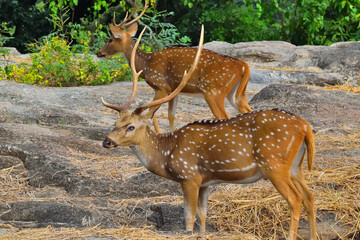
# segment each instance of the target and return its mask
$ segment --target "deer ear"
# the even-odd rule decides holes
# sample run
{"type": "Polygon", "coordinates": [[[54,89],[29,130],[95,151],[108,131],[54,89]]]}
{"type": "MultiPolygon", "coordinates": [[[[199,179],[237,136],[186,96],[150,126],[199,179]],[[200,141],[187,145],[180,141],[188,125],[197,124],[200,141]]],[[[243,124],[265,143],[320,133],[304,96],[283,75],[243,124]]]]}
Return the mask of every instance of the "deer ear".
{"type": "Polygon", "coordinates": [[[111,24],[109,24],[109,27],[112,34],[116,39],[122,39],[122,36],[120,30],[118,28],[111,24]]]}
{"type": "Polygon", "coordinates": [[[138,27],[138,26],[137,22],[136,22],[132,24],[128,27],[127,32],[133,37],[134,37],[137,31],[138,27]]]}

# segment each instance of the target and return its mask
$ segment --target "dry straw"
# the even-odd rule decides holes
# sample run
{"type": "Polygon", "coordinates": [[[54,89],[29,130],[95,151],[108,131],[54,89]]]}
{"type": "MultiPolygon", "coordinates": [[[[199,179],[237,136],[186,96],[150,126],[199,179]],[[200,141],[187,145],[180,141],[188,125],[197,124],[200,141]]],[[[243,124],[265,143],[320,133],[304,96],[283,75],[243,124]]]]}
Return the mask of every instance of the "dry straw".
{"type": "Polygon", "coordinates": [[[357,94],[360,94],[360,73],[359,76],[358,85],[354,85],[354,86],[349,83],[349,80],[347,81],[343,84],[339,84],[333,85],[325,84],[325,86],[323,87],[310,86],[314,89],[320,90],[337,91],[342,91],[349,92],[357,94]]]}

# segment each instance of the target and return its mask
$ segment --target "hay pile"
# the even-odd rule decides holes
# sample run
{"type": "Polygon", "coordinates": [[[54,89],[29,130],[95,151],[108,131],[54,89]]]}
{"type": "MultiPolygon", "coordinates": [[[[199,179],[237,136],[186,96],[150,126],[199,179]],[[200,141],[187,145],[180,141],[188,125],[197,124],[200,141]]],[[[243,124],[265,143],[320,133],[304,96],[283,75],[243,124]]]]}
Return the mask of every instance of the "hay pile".
{"type": "Polygon", "coordinates": [[[0,169],[0,203],[3,203],[3,200],[8,202],[25,200],[34,197],[34,189],[30,187],[27,183],[26,170],[22,168],[19,163],[18,165],[8,168],[0,169]]]}

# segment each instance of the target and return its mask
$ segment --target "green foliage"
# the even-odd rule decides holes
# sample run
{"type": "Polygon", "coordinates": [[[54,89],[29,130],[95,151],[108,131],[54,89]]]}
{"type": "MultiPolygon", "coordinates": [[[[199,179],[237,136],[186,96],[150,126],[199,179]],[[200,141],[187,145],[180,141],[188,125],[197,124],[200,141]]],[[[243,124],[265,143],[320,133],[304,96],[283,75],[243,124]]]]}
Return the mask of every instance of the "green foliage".
{"type": "Polygon", "coordinates": [[[70,86],[93,85],[106,84],[111,82],[125,80],[129,79],[130,73],[128,67],[124,62],[124,59],[120,56],[108,61],[95,61],[92,55],[89,54],[88,41],[83,43],[84,54],[75,53],[73,49],[67,44],[66,40],[60,38],[58,36],[44,40],[44,44],[38,47],[40,50],[39,54],[35,53],[31,55],[32,60],[32,64],[28,65],[24,64],[18,66],[14,65],[7,66],[3,68],[0,67],[0,75],[3,79],[12,80],[18,82],[30,84],[36,84],[44,86],[57,86],[64,87],[70,86]]]}
{"type": "Polygon", "coordinates": [[[158,12],[154,11],[153,16],[144,15],[141,20],[146,25],[151,29],[144,33],[143,40],[149,48],[153,51],[157,51],[162,49],[166,47],[177,45],[187,45],[191,41],[189,37],[185,36],[181,37],[181,35],[179,31],[173,24],[160,21],[163,19],[174,14],[173,12],[168,12],[164,11],[158,12]]]}
{"type": "Polygon", "coordinates": [[[30,42],[38,38],[47,34],[51,28],[51,26],[46,18],[48,15],[48,11],[44,7],[41,1],[25,0],[10,0],[12,1],[4,0],[0,0],[0,11],[1,21],[7,20],[11,21],[11,23],[16,29],[13,36],[14,38],[10,41],[6,42],[5,46],[16,47],[18,51],[23,52],[25,51],[25,45],[30,42]]]}
{"type": "Polygon", "coordinates": [[[178,8],[175,14],[187,12],[184,16],[178,16],[178,21],[174,23],[183,33],[189,35],[193,38],[196,32],[199,32],[198,27],[193,27],[202,22],[206,23],[205,30],[211,29],[211,33],[206,33],[206,39],[215,40],[221,40],[229,42],[247,41],[255,39],[257,40],[267,40],[271,39],[288,41],[294,44],[299,45],[309,44],[314,45],[329,45],[336,42],[343,41],[356,41],[360,40],[360,7],[359,0],[325,0],[321,1],[317,0],[273,0],[269,1],[261,0],[236,0],[232,1],[220,0],[183,0],[181,5],[185,6],[186,10],[182,8],[173,1],[167,5],[174,5],[178,8]],[[255,11],[240,11],[245,6],[255,11]],[[234,9],[230,10],[227,8],[230,4],[234,9]],[[247,33],[241,37],[239,32],[247,33]],[[223,18],[229,19],[224,23],[223,18]],[[253,32],[260,31],[262,33],[251,33],[253,32]],[[236,21],[240,26],[236,27],[236,21]]]}
{"type": "Polygon", "coordinates": [[[252,41],[260,39],[265,40],[274,39],[275,31],[268,27],[264,21],[261,21],[255,10],[251,7],[242,6],[240,7],[233,3],[229,3],[218,8],[212,8],[203,12],[200,18],[200,23],[206,26],[208,37],[208,41],[214,41],[216,40],[232,42],[233,43],[243,41],[252,41]]]}
{"type": "Polygon", "coordinates": [[[10,28],[9,23],[5,22],[1,22],[0,27],[0,56],[4,58],[9,54],[9,52],[8,50],[3,48],[4,44],[8,41],[12,39],[15,32],[16,27],[15,26],[11,27],[10,28]]]}
{"type": "Polygon", "coordinates": [[[335,42],[351,40],[350,41],[360,41],[360,4],[358,0],[341,1],[335,0],[330,0],[325,12],[324,20],[323,25],[319,32],[320,37],[315,44],[328,45],[335,42]]]}
{"type": "Polygon", "coordinates": [[[57,14],[58,11],[63,9],[65,8],[69,8],[74,9],[74,7],[78,5],[78,0],[50,0],[49,3],[49,9],[51,10],[52,14],[57,14]]]}
{"type": "Polygon", "coordinates": [[[205,41],[213,41],[217,40],[230,42],[232,43],[257,40],[274,40],[279,39],[280,35],[276,27],[272,26],[262,19],[257,10],[251,5],[247,6],[241,1],[213,0],[189,0],[187,1],[182,1],[186,6],[175,5],[176,10],[175,14],[185,13],[184,15],[178,16],[174,24],[182,33],[191,37],[191,39],[197,39],[200,31],[200,25],[204,23],[205,29],[205,41]],[[189,10],[189,3],[192,3],[192,8],[189,10]]]}
{"type": "Polygon", "coordinates": [[[321,1],[315,0],[299,0],[295,1],[277,0],[270,1],[254,0],[251,1],[247,0],[246,4],[253,7],[256,2],[256,9],[262,20],[277,28],[282,34],[281,40],[289,41],[294,44],[299,45],[307,44],[316,45],[329,45],[336,42],[343,41],[349,41],[360,40],[360,6],[358,0],[325,0],[321,1]]]}

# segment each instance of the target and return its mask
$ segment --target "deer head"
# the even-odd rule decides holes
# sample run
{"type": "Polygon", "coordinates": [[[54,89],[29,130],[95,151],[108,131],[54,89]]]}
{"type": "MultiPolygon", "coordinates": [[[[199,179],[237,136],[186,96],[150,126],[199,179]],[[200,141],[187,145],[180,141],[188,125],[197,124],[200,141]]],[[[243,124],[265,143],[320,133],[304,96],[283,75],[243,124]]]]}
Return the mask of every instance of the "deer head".
{"type": "MultiPolygon", "coordinates": [[[[133,9],[131,14],[126,13],[124,20],[120,24],[116,24],[115,17],[115,11],[113,18],[113,24],[109,24],[110,32],[111,30],[111,35],[107,42],[97,53],[97,57],[105,57],[114,55],[118,53],[124,52],[128,50],[130,45],[134,44],[132,38],[136,34],[138,27],[137,21],[142,17],[146,10],[148,6],[147,0],[146,0],[145,5],[143,10],[137,17],[130,21],[131,17],[133,16],[136,11],[136,6],[133,9]]],[[[136,0],[135,3],[136,4],[136,0]]]]}

